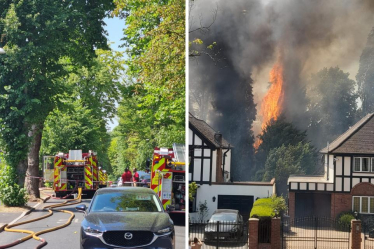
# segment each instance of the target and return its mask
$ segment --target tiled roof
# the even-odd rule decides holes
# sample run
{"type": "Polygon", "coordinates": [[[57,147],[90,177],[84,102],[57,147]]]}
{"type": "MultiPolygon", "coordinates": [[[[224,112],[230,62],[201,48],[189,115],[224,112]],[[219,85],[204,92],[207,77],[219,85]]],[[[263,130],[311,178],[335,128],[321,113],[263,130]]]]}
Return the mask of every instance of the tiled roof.
{"type": "MultiPolygon", "coordinates": [[[[221,147],[220,146],[220,145],[216,140],[214,137],[214,135],[218,132],[216,131],[204,121],[196,118],[190,112],[189,114],[189,121],[190,125],[194,127],[201,135],[202,136],[217,148],[221,147]]],[[[231,146],[222,136],[222,148],[231,148],[234,146],[231,146]]]]}
{"type": "Polygon", "coordinates": [[[374,113],[372,113],[367,115],[349,129],[335,140],[331,144],[320,151],[322,153],[330,153],[328,152],[337,153],[341,153],[364,154],[374,154],[374,113]]]}

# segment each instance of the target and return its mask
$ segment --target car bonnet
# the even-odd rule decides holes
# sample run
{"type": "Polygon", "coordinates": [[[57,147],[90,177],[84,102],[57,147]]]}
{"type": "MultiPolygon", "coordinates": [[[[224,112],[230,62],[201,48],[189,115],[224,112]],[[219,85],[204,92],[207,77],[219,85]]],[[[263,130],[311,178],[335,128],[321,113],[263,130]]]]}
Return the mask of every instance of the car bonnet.
{"type": "Polygon", "coordinates": [[[82,223],[83,226],[92,228],[100,231],[121,230],[145,230],[155,232],[166,227],[170,227],[172,225],[172,221],[167,213],[159,212],[92,212],[87,215],[82,223]]]}

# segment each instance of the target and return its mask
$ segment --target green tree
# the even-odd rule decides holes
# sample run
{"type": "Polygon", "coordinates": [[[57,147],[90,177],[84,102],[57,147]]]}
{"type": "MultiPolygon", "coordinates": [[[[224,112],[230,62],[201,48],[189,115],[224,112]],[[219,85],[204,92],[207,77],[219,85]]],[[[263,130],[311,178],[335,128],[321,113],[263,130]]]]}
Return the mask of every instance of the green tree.
{"type": "MultiPolygon", "coordinates": [[[[103,19],[112,8],[113,4],[110,0],[86,1],[55,1],[51,0],[29,1],[1,1],[0,6],[0,33],[5,35],[2,45],[6,51],[6,55],[0,57],[0,94],[1,98],[0,107],[0,118],[2,122],[1,136],[5,144],[7,161],[13,170],[17,169],[18,181],[23,184],[22,176],[39,176],[39,153],[44,122],[50,112],[54,110],[59,101],[63,88],[59,79],[69,74],[61,60],[63,58],[69,58],[69,62],[72,66],[89,64],[95,56],[94,48],[107,48],[107,41],[105,35],[103,19]]],[[[25,182],[28,193],[39,197],[38,181],[33,178],[26,177],[25,182]]]]}
{"type": "Polygon", "coordinates": [[[137,114],[142,117],[143,122],[151,124],[165,127],[169,125],[177,125],[181,127],[184,132],[185,104],[185,1],[179,0],[148,1],[130,0],[117,0],[117,11],[126,15],[126,24],[128,25],[123,39],[127,48],[128,59],[126,62],[128,66],[127,73],[135,79],[131,84],[132,97],[137,103],[138,108],[137,114]]]}
{"type": "Polygon", "coordinates": [[[191,182],[189,185],[189,200],[192,201],[193,201],[195,195],[197,191],[198,186],[197,186],[196,182],[191,182]]]}
{"type": "Polygon", "coordinates": [[[300,142],[296,145],[283,145],[279,147],[272,149],[269,153],[265,165],[265,173],[262,180],[265,181],[269,181],[275,177],[277,186],[277,195],[287,195],[287,183],[288,177],[292,174],[310,174],[315,171],[316,161],[316,152],[313,146],[309,143],[304,143],[300,142]]]}
{"type": "Polygon", "coordinates": [[[127,84],[122,93],[122,100],[119,104],[118,112],[119,120],[119,125],[113,133],[113,138],[117,137],[116,141],[118,153],[113,155],[119,173],[125,166],[143,168],[147,159],[151,157],[154,146],[162,146],[171,147],[173,142],[184,143],[185,128],[185,1],[177,0],[148,1],[132,0],[115,0],[117,7],[116,14],[125,18],[127,27],[124,33],[124,44],[127,48],[126,72],[129,76],[127,84]]]}
{"type": "Polygon", "coordinates": [[[361,112],[361,116],[363,116],[374,111],[374,98],[373,94],[374,90],[374,27],[368,35],[367,43],[361,55],[360,59],[359,70],[356,76],[356,80],[358,85],[358,93],[360,98],[362,102],[361,112]]]}
{"type": "Polygon", "coordinates": [[[65,94],[58,108],[51,112],[46,121],[43,133],[44,133],[42,142],[41,155],[53,155],[60,151],[66,152],[71,149],[80,149],[85,152],[92,150],[98,153],[99,165],[104,167],[110,175],[112,171],[108,154],[108,149],[110,142],[110,136],[107,132],[106,126],[109,119],[114,117],[116,110],[115,102],[119,101],[121,84],[124,70],[122,60],[122,53],[110,51],[96,50],[97,58],[87,67],[81,67],[79,68],[68,66],[70,73],[68,76],[61,79],[62,83],[65,87],[65,94]]]}
{"type": "Polygon", "coordinates": [[[258,137],[261,143],[259,146],[255,155],[256,163],[256,167],[253,174],[255,176],[255,180],[262,180],[265,173],[265,163],[269,154],[272,149],[278,148],[282,146],[295,145],[299,144],[300,142],[305,143],[307,142],[307,136],[306,131],[302,132],[296,128],[290,123],[286,122],[285,117],[281,116],[276,120],[271,120],[266,127],[258,137]]]}
{"type": "Polygon", "coordinates": [[[357,109],[357,95],[355,91],[355,82],[348,78],[349,73],[345,73],[337,67],[325,68],[321,70],[316,74],[313,74],[311,78],[310,87],[308,95],[310,99],[310,103],[308,107],[310,115],[310,122],[308,132],[310,139],[317,148],[321,148],[325,147],[327,142],[332,141],[338,136],[346,131],[349,127],[353,125],[355,121],[355,116],[357,109]]]}

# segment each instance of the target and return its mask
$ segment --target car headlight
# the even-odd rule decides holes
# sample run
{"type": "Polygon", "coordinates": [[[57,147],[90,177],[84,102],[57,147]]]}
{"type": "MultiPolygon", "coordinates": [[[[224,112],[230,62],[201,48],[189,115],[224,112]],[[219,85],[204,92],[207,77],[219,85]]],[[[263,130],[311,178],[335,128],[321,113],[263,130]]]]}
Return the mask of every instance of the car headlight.
{"type": "Polygon", "coordinates": [[[171,232],[172,232],[172,228],[170,227],[166,227],[168,228],[161,229],[156,232],[157,235],[165,235],[171,232]]]}
{"type": "Polygon", "coordinates": [[[93,229],[89,227],[85,228],[83,228],[83,232],[84,231],[86,235],[90,236],[94,236],[97,237],[102,235],[103,233],[100,231],[96,229],[93,229]]]}

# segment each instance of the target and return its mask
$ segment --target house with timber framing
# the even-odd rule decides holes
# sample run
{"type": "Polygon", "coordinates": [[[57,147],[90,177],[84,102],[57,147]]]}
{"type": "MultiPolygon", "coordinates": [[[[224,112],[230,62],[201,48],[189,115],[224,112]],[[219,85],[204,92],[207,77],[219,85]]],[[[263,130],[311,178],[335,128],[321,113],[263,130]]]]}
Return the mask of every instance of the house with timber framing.
{"type": "Polygon", "coordinates": [[[198,187],[197,192],[189,206],[190,213],[189,216],[191,220],[199,220],[199,215],[197,212],[200,204],[206,201],[208,210],[205,219],[209,219],[216,209],[233,209],[238,210],[242,215],[244,220],[248,219],[254,200],[261,198],[268,197],[275,193],[275,180],[268,182],[238,182],[232,177],[230,172],[234,166],[231,163],[231,152],[234,148],[223,137],[220,133],[216,131],[204,121],[194,117],[190,112],[189,117],[189,182],[196,182],[198,187]]]}
{"type": "Polygon", "coordinates": [[[315,216],[335,218],[340,213],[346,211],[356,211],[364,216],[374,214],[374,112],[367,115],[335,140],[325,148],[320,151],[324,158],[324,175],[316,176],[290,176],[288,180],[289,195],[288,199],[289,211],[290,218],[298,217],[315,216]]]}

